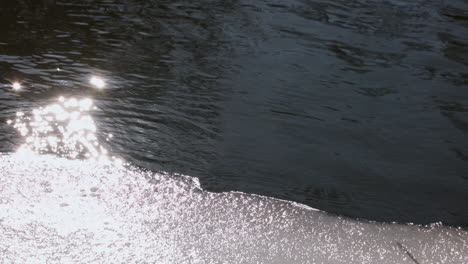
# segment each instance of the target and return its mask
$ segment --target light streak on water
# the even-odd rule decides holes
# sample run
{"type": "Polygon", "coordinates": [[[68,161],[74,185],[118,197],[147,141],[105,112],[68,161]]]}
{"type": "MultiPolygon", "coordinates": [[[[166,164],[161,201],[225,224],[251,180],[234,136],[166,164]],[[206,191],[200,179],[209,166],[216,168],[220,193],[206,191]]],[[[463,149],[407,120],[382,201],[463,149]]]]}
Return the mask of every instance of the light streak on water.
{"type": "Polygon", "coordinates": [[[104,88],[106,84],[104,80],[104,79],[101,78],[96,76],[92,76],[90,80],[90,84],[94,86],[96,88],[100,89],[104,88]]]}
{"type": "Polygon", "coordinates": [[[97,135],[97,127],[90,113],[95,107],[93,101],[89,98],[81,98],[83,99],[59,97],[55,102],[46,106],[33,109],[31,113],[27,115],[23,112],[17,112],[15,120],[8,120],[7,124],[11,125],[19,131],[25,142],[20,146],[17,152],[26,153],[51,154],[55,154],[62,157],[73,159],[91,159],[103,162],[111,161],[121,163],[120,160],[112,156],[109,157],[107,149],[100,144],[97,135]]]}

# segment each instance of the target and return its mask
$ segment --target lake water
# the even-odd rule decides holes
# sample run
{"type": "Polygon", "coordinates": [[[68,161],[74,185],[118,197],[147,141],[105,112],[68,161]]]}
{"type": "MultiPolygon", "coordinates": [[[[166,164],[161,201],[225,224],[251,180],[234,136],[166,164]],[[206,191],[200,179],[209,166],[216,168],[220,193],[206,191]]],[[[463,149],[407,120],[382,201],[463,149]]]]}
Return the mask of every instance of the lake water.
{"type": "Polygon", "coordinates": [[[30,116],[33,109],[51,104],[59,97],[91,98],[96,106],[91,114],[96,126],[97,141],[110,153],[140,168],[189,175],[198,178],[203,189],[216,192],[233,191],[258,194],[302,203],[327,212],[349,217],[380,221],[427,224],[440,221],[448,225],[468,227],[468,2],[461,0],[373,1],[369,0],[225,1],[172,1],[142,0],[60,1],[46,8],[26,1],[1,1],[0,18],[0,152],[14,152],[26,139],[6,121],[14,118],[18,111],[30,116]],[[101,90],[89,82],[94,75],[106,82],[101,90]],[[20,82],[21,89],[12,89],[15,82],[20,82]]]}

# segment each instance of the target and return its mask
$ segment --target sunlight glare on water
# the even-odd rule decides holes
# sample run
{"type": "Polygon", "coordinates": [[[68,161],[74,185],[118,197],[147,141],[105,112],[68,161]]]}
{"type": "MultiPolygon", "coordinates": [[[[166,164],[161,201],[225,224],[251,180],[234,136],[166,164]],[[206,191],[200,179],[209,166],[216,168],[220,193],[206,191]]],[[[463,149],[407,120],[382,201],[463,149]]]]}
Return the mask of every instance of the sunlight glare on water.
{"type": "Polygon", "coordinates": [[[21,88],[21,84],[19,82],[15,82],[12,84],[12,88],[15,90],[20,90],[21,88]]]}
{"type": "Polygon", "coordinates": [[[102,162],[109,161],[120,163],[120,159],[113,157],[108,157],[108,152],[106,148],[100,144],[97,135],[97,128],[92,116],[88,113],[95,108],[93,101],[89,98],[84,98],[80,99],[72,98],[66,98],[61,95],[56,102],[46,106],[33,109],[31,115],[26,115],[22,112],[16,112],[16,120],[8,120],[7,123],[17,129],[25,141],[19,148],[17,152],[25,153],[56,154],[63,157],[74,159],[80,158],[97,160],[102,162]]]}
{"type": "Polygon", "coordinates": [[[309,263],[358,264],[391,264],[438,263],[467,264],[468,234],[465,230],[436,225],[426,227],[406,225],[374,223],[339,217],[285,201],[237,192],[211,193],[201,189],[197,179],[178,174],[156,173],[139,169],[130,165],[126,167],[106,166],[91,160],[69,160],[52,156],[32,155],[25,157],[7,154],[0,157],[0,218],[0,252],[4,263],[191,263],[197,264],[232,263],[304,264],[309,263]]]}
{"type": "Polygon", "coordinates": [[[100,89],[104,88],[106,84],[104,80],[101,78],[96,76],[92,76],[90,80],[90,84],[91,84],[96,88],[100,89]]]}

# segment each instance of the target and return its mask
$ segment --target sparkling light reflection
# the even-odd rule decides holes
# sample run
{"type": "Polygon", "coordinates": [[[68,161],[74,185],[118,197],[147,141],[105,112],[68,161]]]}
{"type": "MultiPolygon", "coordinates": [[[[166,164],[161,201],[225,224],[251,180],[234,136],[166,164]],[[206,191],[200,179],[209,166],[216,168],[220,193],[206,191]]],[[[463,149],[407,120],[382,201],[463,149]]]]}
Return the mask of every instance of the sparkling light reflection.
{"type": "Polygon", "coordinates": [[[100,89],[104,88],[106,84],[105,85],[105,81],[101,78],[96,76],[92,76],[90,80],[90,84],[91,84],[95,87],[99,89],[100,89]]]}
{"type": "Polygon", "coordinates": [[[92,159],[101,162],[109,162],[122,163],[118,158],[108,156],[108,151],[100,144],[96,135],[97,129],[95,124],[89,112],[95,108],[92,100],[88,98],[79,99],[59,97],[56,103],[53,103],[47,106],[34,109],[31,115],[26,115],[22,112],[17,112],[15,120],[7,120],[7,124],[11,125],[18,130],[25,141],[19,148],[17,152],[25,154],[33,153],[42,154],[53,154],[72,159],[92,159]]]}
{"type": "Polygon", "coordinates": [[[133,167],[119,168],[89,161],[60,159],[55,157],[36,155],[23,159],[15,155],[0,155],[0,248],[2,263],[243,263],[285,263],[289,264],[318,263],[350,264],[437,263],[466,264],[468,257],[468,231],[437,225],[427,227],[360,221],[308,209],[287,201],[236,192],[212,193],[201,190],[198,180],[186,176],[150,172],[133,167]],[[416,261],[411,260],[410,253],[416,261]]]}
{"type": "Polygon", "coordinates": [[[15,90],[20,90],[21,88],[21,84],[19,82],[15,82],[12,84],[12,88],[15,90]]]}

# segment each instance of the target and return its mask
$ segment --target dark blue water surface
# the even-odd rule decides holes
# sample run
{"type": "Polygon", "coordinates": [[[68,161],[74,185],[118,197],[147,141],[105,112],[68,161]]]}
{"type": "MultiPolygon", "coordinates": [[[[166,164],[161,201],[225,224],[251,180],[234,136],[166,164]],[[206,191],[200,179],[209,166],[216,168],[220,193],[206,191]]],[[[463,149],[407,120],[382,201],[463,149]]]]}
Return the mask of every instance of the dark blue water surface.
{"type": "Polygon", "coordinates": [[[213,191],[235,190],[297,201],[335,214],[380,221],[427,223],[439,221],[452,225],[468,226],[468,0],[411,0],[364,0],[230,1],[86,0],[48,1],[1,1],[0,9],[0,152],[12,152],[24,140],[6,121],[18,111],[27,112],[36,107],[47,104],[60,95],[93,98],[98,108],[93,114],[102,140],[111,152],[138,166],[156,171],[176,172],[198,177],[203,188],[213,191]],[[107,80],[107,86],[99,91],[88,84],[92,74],[107,80]],[[21,81],[22,89],[14,92],[10,84],[21,81]],[[103,140],[110,132],[115,136],[110,142],[103,140]]]}

